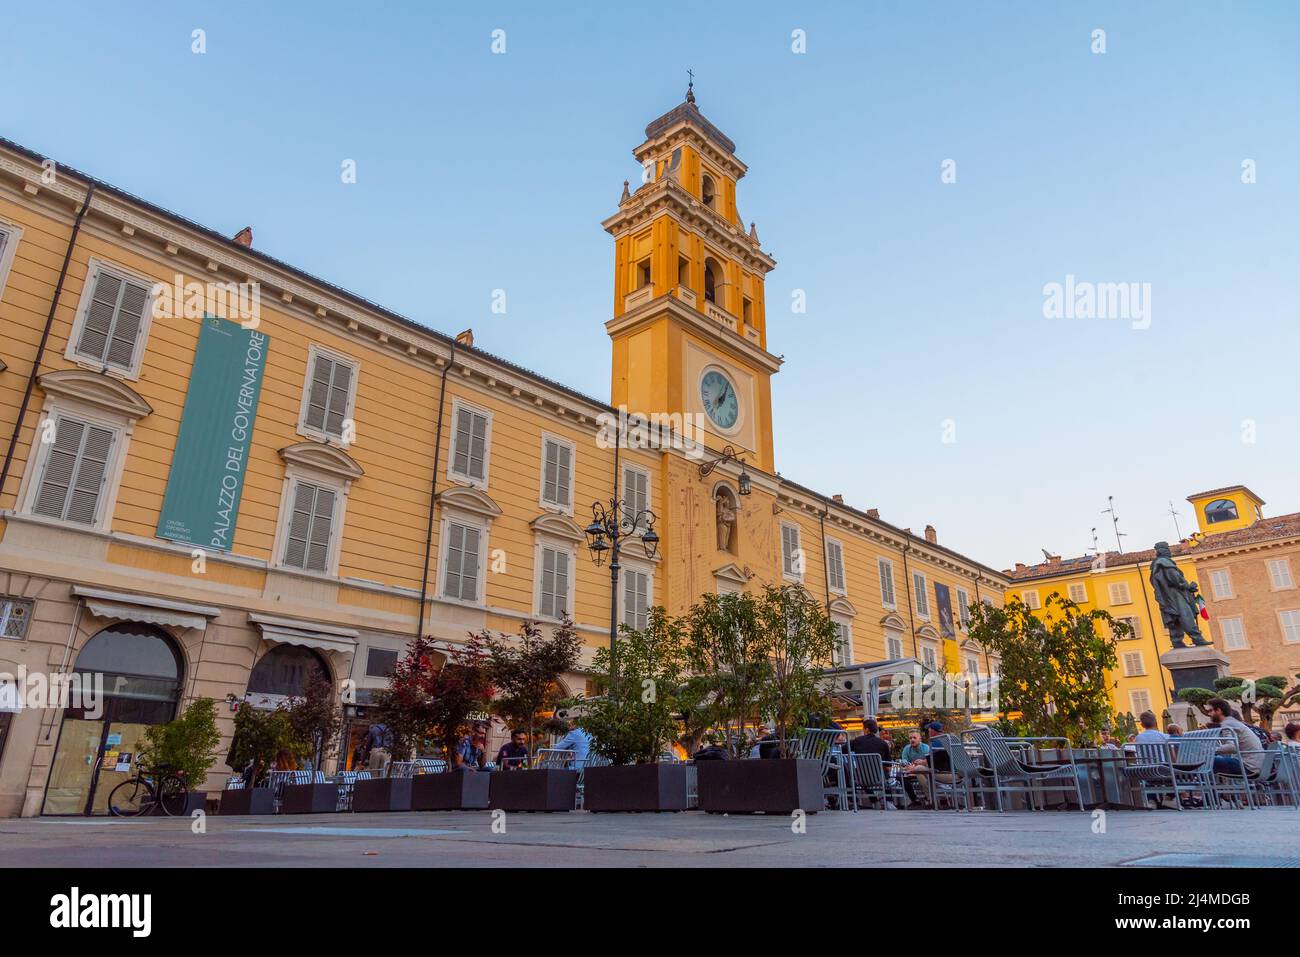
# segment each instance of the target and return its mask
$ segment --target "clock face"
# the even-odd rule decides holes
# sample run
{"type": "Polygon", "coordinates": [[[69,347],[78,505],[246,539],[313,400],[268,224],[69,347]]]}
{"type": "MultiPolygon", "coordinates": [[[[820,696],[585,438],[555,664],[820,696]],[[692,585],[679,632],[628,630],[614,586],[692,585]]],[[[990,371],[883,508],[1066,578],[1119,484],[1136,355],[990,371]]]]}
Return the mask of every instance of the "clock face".
{"type": "Polygon", "coordinates": [[[721,429],[732,429],[736,424],[739,413],[739,400],[732,382],[721,372],[715,369],[709,369],[700,381],[700,394],[704,409],[710,420],[721,429]]]}

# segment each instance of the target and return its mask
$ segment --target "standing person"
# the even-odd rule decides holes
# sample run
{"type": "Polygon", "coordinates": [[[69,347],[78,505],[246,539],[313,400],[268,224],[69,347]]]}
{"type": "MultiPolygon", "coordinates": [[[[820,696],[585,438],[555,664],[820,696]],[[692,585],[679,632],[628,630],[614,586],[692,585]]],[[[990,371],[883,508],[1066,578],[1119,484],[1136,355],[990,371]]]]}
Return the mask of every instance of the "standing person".
{"type": "Polygon", "coordinates": [[[529,765],[530,753],[526,741],[526,730],[515,728],[511,732],[509,741],[503,744],[497,754],[495,763],[499,768],[507,770],[526,769],[529,765]]]}
{"type": "Polygon", "coordinates": [[[924,775],[929,771],[930,746],[922,741],[920,729],[914,729],[908,732],[908,744],[902,749],[901,760],[903,767],[903,781],[910,803],[908,808],[919,808],[928,806],[928,798],[920,794],[917,787],[918,779],[924,782],[924,775]]]}
{"type": "Polygon", "coordinates": [[[1212,698],[1206,704],[1206,709],[1214,726],[1230,731],[1234,734],[1237,744],[1235,751],[1229,744],[1221,744],[1213,763],[1215,773],[1238,777],[1243,776],[1243,764],[1246,770],[1257,773],[1262,765],[1263,747],[1251,727],[1233,715],[1231,703],[1222,698],[1212,698]]]}
{"type": "Polygon", "coordinates": [[[1147,710],[1140,714],[1138,720],[1142,729],[1135,737],[1135,743],[1164,743],[1170,738],[1167,733],[1158,730],[1157,719],[1153,711],[1147,710]]]}
{"type": "Polygon", "coordinates": [[[384,722],[377,722],[368,729],[366,740],[364,745],[367,753],[367,764],[369,769],[383,771],[389,763],[392,745],[392,732],[384,722]]]}
{"type": "Polygon", "coordinates": [[[573,766],[578,769],[584,766],[590,749],[591,737],[585,730],[575,725],[571,724],[566,734],[555,746],[557,750],[567,750],[573,752],[573,766]]]}

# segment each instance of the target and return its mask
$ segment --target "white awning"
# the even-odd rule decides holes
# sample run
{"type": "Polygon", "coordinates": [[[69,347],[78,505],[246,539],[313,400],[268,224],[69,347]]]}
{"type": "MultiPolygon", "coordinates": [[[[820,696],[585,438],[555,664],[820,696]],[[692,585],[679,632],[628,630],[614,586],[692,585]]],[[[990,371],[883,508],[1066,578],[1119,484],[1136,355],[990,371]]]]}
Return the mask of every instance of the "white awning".
{"type": "Polygon", "coordinates": [[[301,620],[276,617],[250,612],[249,619],[260,631],[264,640],[271,644],[292,644],[323,651],[335,651],[346,654],[353,654],[358,644],[359,631],[351,629],[301,620]]]}
{"type": "Polygon", "coordinates": [[[74,586],[72,590],[74,595],[82,599],[90,612],[97,617],[158,625],[167,625],[190,629],[204,630],[209,620],[221,614],[219,608],[130,593],[74,586]]]}

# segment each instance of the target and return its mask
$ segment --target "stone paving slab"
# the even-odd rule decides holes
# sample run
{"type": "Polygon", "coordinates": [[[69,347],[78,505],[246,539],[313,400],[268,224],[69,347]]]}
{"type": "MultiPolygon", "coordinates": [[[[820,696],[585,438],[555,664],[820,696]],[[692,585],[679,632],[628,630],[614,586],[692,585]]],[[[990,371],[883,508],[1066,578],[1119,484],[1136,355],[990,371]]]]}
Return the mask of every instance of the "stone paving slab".
{"type": "Polygon", "coordinates": [[[315,815],[284,817],[206,817],[206,833],[192,834],[190,819],[93,820],[48,818],[0,820],[0,854],[8,867],[271,866],[441,867],[560,866],[712,867],[723,866],[913,866],[958,867],[1154,866],[1229,847],[1236,863],[1281,864],[1300,844],[1300,811],[1288,807],[1256,810],[1112,812],[1101,818],[1078,812],[1005,813],[897,812],[824,813],[806,817],[806,833],[795,833],[788,818],[676,814],[508,814],[505,834],[493,833],[491,812],[429,812],[315,815]]]}

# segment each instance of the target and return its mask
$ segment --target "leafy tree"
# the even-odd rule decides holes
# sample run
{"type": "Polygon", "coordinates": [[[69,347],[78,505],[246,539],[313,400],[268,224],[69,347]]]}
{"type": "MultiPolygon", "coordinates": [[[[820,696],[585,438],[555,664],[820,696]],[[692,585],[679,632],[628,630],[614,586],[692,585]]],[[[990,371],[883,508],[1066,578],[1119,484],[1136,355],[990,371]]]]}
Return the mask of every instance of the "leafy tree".
{"type": "MultiPolygon", "coordinates": [[[[243,770],[251,765],[253,770],[252,785],[259,783],[273,764],[280,751],[286,749],[300,759],[312,754],[312,742],[298,734],[290,719],[289,711],[282,706],[272,710],[258,710],[247,702],[240,702],[235,715],[235,725],[231,748],[227,756],[227,762],[232,769],[243,770]]],[[[232,694],[227,700],[236,700],[232,694]]]]}
{"type": "Polygon", "coordinates": [[[791,757],[791,740],[801,734],[808,715],[829,711],[829,702],[822,688],[821,670],[830,666],[839,634],[825,607],[799,584],[779,586],[765,585],[763,592],[757,599],[755,621],[759,631],[757,643],[768,664],[760,689],[759,701],[762,713],[773,722],[782,757],[791,757]]]}
{"type": "Polygon", "coordinates": [[[1208,714],[1207,703],[1211,698],[1218,697],[1238,703],[1244,720],[1248,723],[1259,723],[1267,727],[1272,725],[1274,715],[1288,700],[1285,677],[1276,675],[1250,679],[1227,675],[1214,680],[1214,690],[1199,688],[1186,688],[1178,692],[1178,698],[1193,705],[1204,714],[1208,714]]]}
{"type": "Polygon", "coordinates": [[[553,713],[565,695],[558,678],[576,667],[581,649],[581,642],[570,619],[565,618],[547,638],[538,622],[523,621],[516,640],[511,641],[485,630],[471,637],[469,650],[482,659],[487,676],[496,693],[490,709],[511,728],[523,728],[528,732],[528,748],[532,748],[535,729],[546,713],[553,713]]]}
{"type": "Polygon", "coordinates": [[[287,707],[290,723],[298,737],[312,744],[312,760],[314,769],[320,769],[325,761],[336,751],[343,720],[341,706],[332,681],[323,671],[313,671],[306,682],[303,695],[289,700],[287,707]]]}
{"type": "Polygon", "coordinates": [[[703,736],[710,729],[718,729],[723,736],[722,743],[736,757],[742,757],[749,749],[750,730],[760,714],[764,696],[763,689],[770,668],[758,629],[758,603],[750,593],[740,592],[721,595],[705,594],[686,615],[686,652],[688,666],[694,675],[690,688],[695,703],[688,717],[688,738],[691,725],[703,736]]]}
{"type": "Polygon", "coordinates": [[[208,771],[217,760],[216,752],[221,736],[216,723],[216,703],[212,698],[193,699],[179,718],[165,724],[151,726],[145,729],[145,745],[140,755],[140,761],[146,768],[165,764],[182,773],[191,789],[198,789],[202,787],[208,771]]]}
{"type": "Polygon", "coordinates": [[[1116,643],[1133,632],[1130,626],[1100,609],[1082,613],[1077,604],[1055,592],[1047,596],[1040,617],[1015,597],[1000,609],[979,602],[972,606],[970,637],[1001,658],[999,709],[1004,719],[1012,712],[1021,712],[1020,726],[1031,735],[1067,737],[1076,746],[1091,742],[1111,721],[1111,700],[1107,672],[1117,665],[1116,643]]]}
{"type": "Polygon", "coordinates": [[[619,643],[617,680],[611,684],[609,649],[601,647],[595,654],[594,669],[601,695],[587,700],[577,724],[593,736],[592,749],[615,764],[652,763],[676,735],[678,724],[677,715],[685,661],[684,624],[657,607],[650,611],[647,627],[643,630],[633,630],[624,625],[619,643]]]}
{"type": "Polygon", "coordinates": [[[429,637],[419,637],[412,640],[390,675],[388,687],[377,692],[373,697],[378,716],[392,734],[395,755],[409,755],[428,741],[433,741],[443,749],[447,757],[447,770],[452,770],[454,752],[460,738],[470,731],[472,716],[487,709],[494,691],[483,657],[471,647],[451,651],[439,668],[435,666],[440,656],[429,637]]]}

